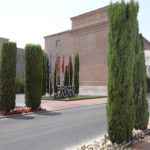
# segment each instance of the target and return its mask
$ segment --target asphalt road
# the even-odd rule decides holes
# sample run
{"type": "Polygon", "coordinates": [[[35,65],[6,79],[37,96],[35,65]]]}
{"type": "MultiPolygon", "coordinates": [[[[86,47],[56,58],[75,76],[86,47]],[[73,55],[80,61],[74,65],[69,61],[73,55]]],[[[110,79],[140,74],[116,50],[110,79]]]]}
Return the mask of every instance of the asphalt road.
{"type": "Polygon", "coordinates": [[[43,114],[35,114],[27,116],[16,117],[12,118],[0,119],[0,150],[63,150],[67,148],[70,150],[70,147],[74,146],[92,139],[101,135],[106,132],[106,116],[105,103],[100,105],[90,106],[85,106],[78,108],[70,109],[58,112],[50,112],[43,114]]]}

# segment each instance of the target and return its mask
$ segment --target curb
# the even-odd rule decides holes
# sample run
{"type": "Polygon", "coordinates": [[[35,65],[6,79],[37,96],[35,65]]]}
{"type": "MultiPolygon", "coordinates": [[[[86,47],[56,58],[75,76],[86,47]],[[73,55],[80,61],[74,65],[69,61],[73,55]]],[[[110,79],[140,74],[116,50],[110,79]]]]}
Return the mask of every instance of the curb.
{"type": "MultiPolygon", "coordinates": [[[[96,105],[107,104],[107,102],[103,102],[99,104],[83,105],[78,106],[67,108],[60,108],[52,110],[48,110],[44,111],[44,112],[48,111],[46,112],[58,112],[64,110],[72,109],[81,107],[92,106],[96,105]]],[[[19,114],[7,115],[3,116],[5,115],[1,116],[3,115],[0,116],[0,120],[2,119],[9,118],[13,117],[12,118],[14,117],[25,116],[26,116],[34,114],[36,114],[36,112],[31,112],[27,113],[23,113],[19,114]]],[[[42,114],[42,111],[41,112],[42,114]]]]}

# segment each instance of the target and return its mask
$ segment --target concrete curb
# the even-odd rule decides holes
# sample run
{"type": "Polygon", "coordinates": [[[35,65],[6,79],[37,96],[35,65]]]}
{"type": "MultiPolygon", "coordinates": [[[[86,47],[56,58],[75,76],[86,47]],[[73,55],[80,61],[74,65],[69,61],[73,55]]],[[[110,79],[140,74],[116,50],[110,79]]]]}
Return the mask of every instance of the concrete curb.
{"type": "MultiPolygon", "coordinates": [[[[84,105],[77,106],[65,108],[60,108],[52,110],[49,110],[43,111],[43,113],[46,112],[58,112],[63,110],[67,110],[76,108],[90,106],[94,106],[103,104],[107,104],[107,102],[103,102],[98,104],[84,105]]],[[[24,113],[20,114],[6,115],[7,116],[2,115],[4,116],[0,115],[0,121],[1,119],[10,118],[23,116],[27,116],[35,114],[38,114],[35,112],[28,112],[30,113],[24,113]]],[[[41,112],[42,113],[42,111],[38,111],[41,112]]]]}

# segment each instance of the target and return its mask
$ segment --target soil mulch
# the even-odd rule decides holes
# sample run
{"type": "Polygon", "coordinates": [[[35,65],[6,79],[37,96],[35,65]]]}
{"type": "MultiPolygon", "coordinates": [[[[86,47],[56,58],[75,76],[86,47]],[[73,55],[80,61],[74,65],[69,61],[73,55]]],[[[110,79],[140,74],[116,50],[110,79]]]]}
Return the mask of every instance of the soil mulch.
{"type": "Polygon", "coordinates": [[[22,114],[26,114],[34,112],[38,112],[45,111],[45,109],[39,108],[35,110],[30,109],[32,108],[26,107],[16,107],[15,109],[9,112],[0,112],[0,116],[8,116],[15,115],[19,114],[17,115],[22,114]]]}

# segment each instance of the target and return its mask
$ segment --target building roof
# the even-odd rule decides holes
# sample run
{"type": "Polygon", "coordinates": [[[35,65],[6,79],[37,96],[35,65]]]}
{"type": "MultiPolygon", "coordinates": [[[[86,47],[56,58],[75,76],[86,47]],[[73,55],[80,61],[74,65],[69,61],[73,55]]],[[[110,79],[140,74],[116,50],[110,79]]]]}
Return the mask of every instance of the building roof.
{"type": "Polygon", "coordinates": [[[77,16],[71,17],[71,20],[81,18],[79,17],[87,16],[97,13],[99,13],[101,11],[102,12],[107,10],[108,6],[104,6],[104,7],[99,8],[95,10],[84,13],[77,16]]]}

